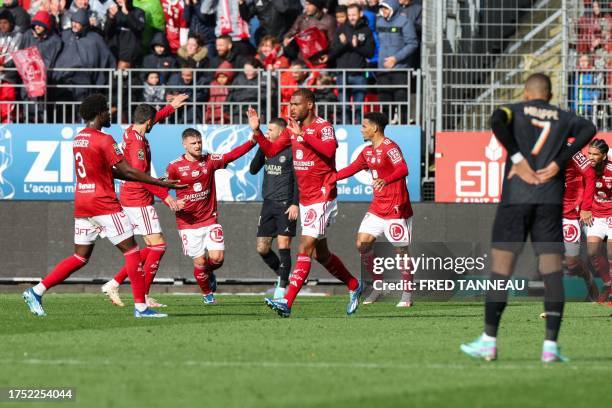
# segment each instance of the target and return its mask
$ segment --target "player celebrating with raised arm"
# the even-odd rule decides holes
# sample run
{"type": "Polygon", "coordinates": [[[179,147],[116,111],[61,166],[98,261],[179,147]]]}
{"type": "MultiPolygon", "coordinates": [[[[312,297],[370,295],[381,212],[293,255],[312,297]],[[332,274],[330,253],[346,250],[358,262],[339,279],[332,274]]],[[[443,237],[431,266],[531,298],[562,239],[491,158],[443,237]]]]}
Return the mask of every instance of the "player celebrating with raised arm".
{"type": "Polygon", "coordinates": [[[567,360],[561,353],[557,343],[564,307],[564,294],[562,268],[563,239],[562,218],[563,211],[564,169],[567,163],[596,133],[594,125],[587,120],[553,106],[549,102],[552,97],[550,77],[538,73],[530,76],[525,83],[524,102],[501,107],[492,114],[492,129],[496,137],[507,150],[508,156],[501,200],[493,226],[490,282],[496,286],[486,293],[484,333],[475,341],[461,345],[461,350],[472,357],[493,360],[497,357],[496,337],[501,318],[507,303],[506,284],[513,272],[517,256],[522,250],[526,237],[530,235],[534,250],[539,259],[539,270],[544,282],[544,307],[546,315],[546,331],[541,360],[546,363],[567,360]],[[576,138],[570,146],[567,141],[571,137],[576,138]]]}
{"type": "Polygon", "coordinates": [[[604,283],[604,288],[598,300],[601,304],[607,302],[612,307],[612,264],[609,263],[612,258],[612,244],[610,241],[612,237],[612,166],[607,157],[609,148],[606,142],[602,139],[594,139],[590,145],[588,151],[590,163],[596,173],[595,191],[592,211],[593,219],[592,225],[587,229],[587,248],[591,261],[604,283]],[[601,255],[603,239],[608,237],[607,250],[607,259],[601,255]]]}
{"type": "Polygon", "coordinates": [[[363,288],[362,283],[350,274],[340,259],[329,251],[325,236],[328,226],[334,222],[337,213],[335,156],[337,144],[333,128],[329,122],[315,115],[315,96],[310,90],[300,89],[293,94],[290,101],[290,112],[291,118],[289,126],[275,143],[266,139],[259,128],[260,124],[258,114],[252,109],[248,110],[249,123],[254,132],[254,137],[267,157],[273,157],[286,148],[292,146],[294,170],[298,185],[302,233],[295,267],[290,278],[290,283],[284,298],[279,300],[266,299],[266,304],[282,317],[289,317],[294,300],[308,276],[311,268],[311,260],[312,256],[334,276],[347,285],[349,292],[349,301],[346,312],[350,315],[356,311],[363,288]]]}
{"type": "Polygon", "coordinates": [[[167,317],[146,306],[145,299],[144,276],[139,271],[141,265],[139,248],[133,236],[132,225],[117,199],[114,188],[114,178],[142,182],[166,188],[180,188],[184,187],[169,181],[162,181],[130,166],[124,158],[119,147],[110,135],[101,132],[102,127],[110,127],[110,114],[106,97],[100,94],[89,95],[80,105],[80,114],[86,123],[86,127],[78,133],[73,142],[73,150],[77,180],[75,195],[75,253],[61,262],[40,283],[24,292],[23,297],[31,312],[39,317],[47,315],[42,306],[42,296],[50,288],[62,282],[87,263],[94,249],[94,242],[99,236],[106,237],[124,254],[127,273],[130,279],[135,304],[134,317],[167,317]]]}
{"type": "MultiPolygon", "coordinates": [[[[146,304],[151,307],[166,307],[149,296],[149,290],[166,249],[166,245],[154,204],[154,196],[159,198],[175,212],[179,209],[176,202],[167,189],[138,182],[126,181],[121,184],[120,197],[120,202],[134,228],[134,233],[143,237],[146,247],[140,251],[145,277],[146,304]]],[[[176,96],[170,104],[158,111],[153,106],[145,104],[138,105],[134,112],[133,117],[135,123],[126,129],[123,136],[123,151],[125,158],[129,165],[150,175],[151,169],[151,150],[146,134],[150,132],[154,125],[168,117],[185,104],[188,96],[184,94],[176,96]]],[[[127,277],[127,272],[124,267],[112,279],[102,286],[101,291],[105,293],[114,305],[123,307],[124,305],[119,295],[119,286],[127,277]]]]}
{"type": "MultiPolygon", "coordinates": [[[[371,274],[374,256],[373,245],[377,238],[384,234],[388,241],[397,248],[398,253],[408,255],[408,247],[411,242],[412,234],[412,218],[413,213],[407,188],[405,178],[408,174],[408,168],[401,151],[397,144],[385,136],[384,131],[388,121],[386,116],[378,112],[370,112],[364,116],[361,129],[364,140],[373,143],[363,149],[355,161],[337,173],[337,180],[345,179],[363,170],[371,170],[373,181],[374,195],[373,200],[359,227],[356,244],[361,256],[363,266],[371,274]]],[[[402,298],[396,307],[409,307],[413,305],[409,284],[412,280],[412,272],[410,268],[401,271],[403,286],[402,298]]],[[[377,300],[382,291],[373,286],[372,291],[363,303],[370,304],[377,300]]],[[[380,275],[374,277],[375,282],[381,279],[380,275]]]]}
{"type": "Polygon", "coordinates": [[[175,213],[179,235],[182,241],[185,255],[193,257],[194,267],[194,276],[203,294],[203,300],[206,305],[215,303],[214,294],[216,283],[211,280],[212,272],[221,267],[224,261],[224,245],[223,230],[217,219],[217,208],[215,179],[214,174],[217,170],[225,168],[228,164],[244,155],[253,148],[255,144],[253,140],[249,140],[226,154],[202,154],[202,136],[196,129],[188,128],[182,132],[182,142],[185,149],[185,154],[170,163],[167,168],[167,177],[178,180],[181,184],[186,184],[187,188],[177,191],[177,197],[184,205],[183,209],[175,213]]]}
{"type": "MultiPolygon", "coordinates": [[[[296,233],[296,223],[299,213],[297,184],[293,169],[291,146],[289,146],[272,158],[266,158],[260,148],[250,164],[250,174],[256,174],[264,167],[264,176],[262,190],[263,202],[258,224],[257,237],[257,251],[265,263],[278,275],[277,284],[274,291],[273,299],[279,299],[284,297],[291,269],[291,241],[296,233]],[[279,256],[274,252],[271,247],[274,237],[277,241],[279,256]]],[[[281,118],[274,118],[268,124],[266,137],[272,142],[276,141],[287,126],[287,122],[281,118]]]]}

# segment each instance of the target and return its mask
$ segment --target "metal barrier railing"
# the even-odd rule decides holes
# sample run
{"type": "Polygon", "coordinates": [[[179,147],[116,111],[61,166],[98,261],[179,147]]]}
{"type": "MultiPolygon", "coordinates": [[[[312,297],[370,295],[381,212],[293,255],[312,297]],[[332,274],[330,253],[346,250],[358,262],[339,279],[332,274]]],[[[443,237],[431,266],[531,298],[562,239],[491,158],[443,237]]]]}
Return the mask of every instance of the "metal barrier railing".
{"type": "MultiPolygon", "coordinates": [[[[247,124],[246,110],[251,106],[257,109],[265,122],[275,116],[288,115],[288,105],[292,89],[303,86],[314,91],[317,98],[317,114],[337,125],[348,124],[360,124],[364,114],[370,111],[382,111],[388,115],[392,124],[422,124],[421,96],[422,79],[420,70],[399,69],[388,71],[375,69],[335,70],[283,70],[273,71],[257,70],[254,77],[239,84],[229,83],[219,93],[221,85],[213,82],[216,70],[212,69],[138,69],[123,70],[105,69],[49,69],[47,91],[44,97],[28,100],[23,84],[0,83],[0,87],[13,87],[19,97],[9,101],[0,101],[0,123],[79,123],[78,106],[86,95],[96,92],[103,93],[108,96],[114,123],[131,123],[134,110],[138,104],[147,103],[162,107],[175,93],[188,93],[190,97],[185,107],[166,119],[165,123],[189,124],[198,123],[229,125],[233,124],[242,125],[247,124]],[[79,73],[104,76],[98,85],[54,82],[55,73],[62,72],[79,73]],[[153,90],[144,80],[146,75],[152,71],[166,79],[153,90]],[[299,76],[302,71],[316,80],[299,84],[289,78],[293,74],[299,76]],[[383,84],[381,78],[392,73],[394,81],[383,84]],[[210,99],[210,95],[225,94],[227,98],[210,99]],[[325,78],[326,83],[315,79],[325,78]]],[[[234,76],[245,75],[242,69],[228,69],[234,76]]]]}
{"type": "MultiPolygon", "coordinates": [[[[5,88],[3,94],[7,94],[6,89],[13,89],[16,99],[10,100],[0,100],[0,123],[19,123],[34,124],[57,123],[77,123],[81,121],[78,111],[78,106],[84,96],[96,92],[105,94],[111,102],[115,98],[116,74],[116,69],[98,69],[94,70],[74,68],[69,69],[63,68],[55,68],[47,71],[47,91],[43,97],[33,98],[28,98],[26,92],[24,84],[1,81],[0,88],[5,88]],[[62,79],[61,83],[56,82],[57,77],[62,79]]],[[[18,76],[15,68],[3,68],[4,73],[13,72],[13,78],[18,76]]]]}

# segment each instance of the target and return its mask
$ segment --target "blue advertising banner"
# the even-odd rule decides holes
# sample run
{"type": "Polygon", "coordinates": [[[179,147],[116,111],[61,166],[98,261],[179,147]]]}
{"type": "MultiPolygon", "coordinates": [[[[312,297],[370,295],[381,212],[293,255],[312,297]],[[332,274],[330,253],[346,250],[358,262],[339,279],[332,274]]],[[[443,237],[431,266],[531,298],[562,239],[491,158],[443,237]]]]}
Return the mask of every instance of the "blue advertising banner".
{"type": "MultiPolygon", "coordinates": [[[[0,199],[27,200],[73,200],[75,179],[72,152],[72,139],[83,126],[67,125],[2,125],[0,129],[0,199]]],[[[216,173],[217,196],[220,201],[244,201],[261,200],[260,189],[264,171],[254,176],[249,173],[249,163],[257,150],[253,149],[248,154],[232,163],[227,168],[216,173]]],[[[412,201],[420,201],[420,161],[421,129],[416,126],[387,126],[386,135],[398,143],[407,161],[410,172],[407,182],[412,201]]],[[[168,163],[178,157],[184,152],[181,142],[181,133],[185,127],[180,125],[156,125],[148,136],[151,145],[154,176],[162,176],[168,163]]],[[[224,153],[246,141],[250,133],[248,126],[220,126],[202,125],[196,127],[204,136],[204,149],[209,152],[224,153]]],[[[343,168],[356,158],[365,145],[358,125],[335,126],[339,146],[336,159],[338,169],[343,168]]],[[[338,183],[340,201],[370,201],[372,191],[370,174],[364,171],[347,180],[338,183]]],[[[104,131],[111,134],[120,143],[124,127],[114,125],[104,131]]]]}

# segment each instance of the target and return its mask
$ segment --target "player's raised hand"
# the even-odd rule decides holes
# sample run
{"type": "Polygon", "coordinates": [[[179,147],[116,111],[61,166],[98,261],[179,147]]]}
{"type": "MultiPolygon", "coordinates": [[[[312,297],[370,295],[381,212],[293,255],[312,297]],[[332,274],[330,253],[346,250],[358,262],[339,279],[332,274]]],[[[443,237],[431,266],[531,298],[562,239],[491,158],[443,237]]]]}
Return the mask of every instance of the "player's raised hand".
{"type": "Polygon", "coordinates": [[[259,130],[260,123],[259,119],[259,115],[255,109],[254,110],[252,106],[249,106],[249,108],[246,113],[249,120],[249,125],[253,131],[259,130]]]}
{"type": "Polygon", "coordinates": [[[387,182],[383,179],[379,178],[380,179],[375,179],[372,184],[375,191],[380,191],[385,187],[386,183],[387,182]]]}
{"type": "Polygon", "coordinates": [[[299,137],[298,138],[299,143],[300,142],[302,141],[301,136],[301,129],[298,122],[291,118],[288,119],[287,129],[288,129],[294,134],[299,137]]]}
{"type": "Polygon", "coordinates": [[[172,196],[168,195],[164,201],[173,212],[175,212],[180,210],[179,206],[178,201],[173,198],[172,196]]]}
{"type": "Polygon", "coordinates": [[[537,171],[537,175],[541,182],[543,183],[547,182],[551,180],[557,175],[560,170],[560,169],[559,165],[555,162],[553,161],[548,165],[544,168],[537,171]]]}
{"type": "Polygon", "coordinates": [[[510,179],[515,176],[519,177],[525,182],[529,184],[536,185],[541,183],[541,179],[533,170],[527,161],[524,159],[518,163],[513,164],[507,178],[510,179]]]}
{"type": "Polygon", "coordinates": [[[296,205],[292,205],[286,210],[285,214],[287,214],[290,221],[294,221],[297,220],[299,212],[299,207],[296,205]]]}
{"type": "Polygon", "coordinates": [[[184,106],[189,98],[189,94],[178,94],[171,99],[170,105],[176,110],[184,106]]]}

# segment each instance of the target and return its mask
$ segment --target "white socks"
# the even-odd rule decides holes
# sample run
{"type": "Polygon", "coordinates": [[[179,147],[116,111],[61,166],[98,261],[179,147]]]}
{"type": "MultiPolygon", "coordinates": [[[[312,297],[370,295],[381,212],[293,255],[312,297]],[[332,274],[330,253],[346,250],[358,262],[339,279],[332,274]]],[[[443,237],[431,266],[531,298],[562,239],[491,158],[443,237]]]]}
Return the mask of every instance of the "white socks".
{"type": "Polygon", "coordinates": [[[41,296],[45,293],[47,289],[42,283],[39,283],[32,288],[35,294],[39,296],[41,296]]]}
{"type": "Polygon", "coordinates": [[[147,307],[146,303],[135,303],[135,309],[140,312],[146,311],[147,307]]]}
{"type": "Polygon", "coordinates": [[[485,333],[483,333],[481,338],[482,338],[483,341],[489,341],[496,342],[496,337],[492,337],[488,335],[485,333]]]}

